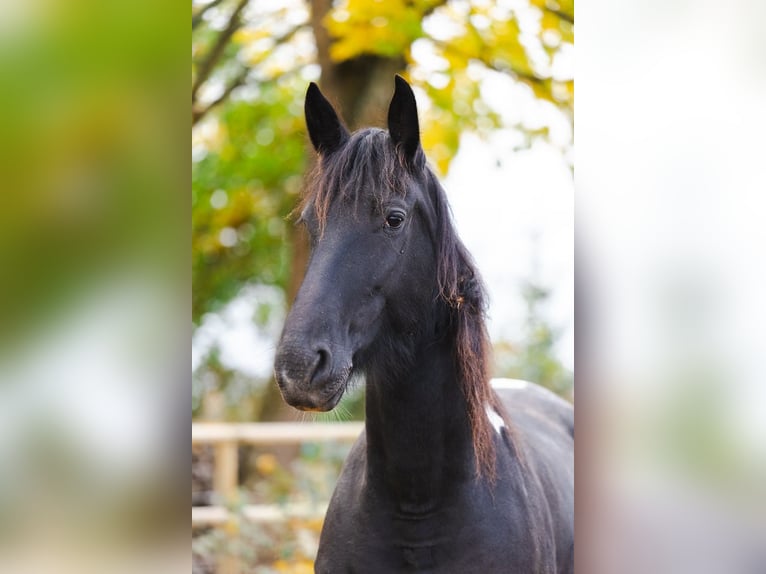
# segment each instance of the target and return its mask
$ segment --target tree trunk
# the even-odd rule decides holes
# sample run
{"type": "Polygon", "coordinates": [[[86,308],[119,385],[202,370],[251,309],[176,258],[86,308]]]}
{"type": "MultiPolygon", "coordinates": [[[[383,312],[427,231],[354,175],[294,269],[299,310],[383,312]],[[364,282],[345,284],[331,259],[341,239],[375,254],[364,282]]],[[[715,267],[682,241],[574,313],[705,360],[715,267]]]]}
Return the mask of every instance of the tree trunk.
{"type": "Polygon", "coordinates": [[[315,36],[321,73],[320,85],[324,93],[336,107],[348,127],[352,130],[367,126],[385,127],[386,113],[393,89],[393,78],[396,73],[401,73],[406,67],[405,57],[388,58],[372,55],[365,55],[349,60],[335,63],[330,57],[330,48],[332,41],[322,23],[332,5],[332,0],[312,0],[311,25],[315,36]]]}

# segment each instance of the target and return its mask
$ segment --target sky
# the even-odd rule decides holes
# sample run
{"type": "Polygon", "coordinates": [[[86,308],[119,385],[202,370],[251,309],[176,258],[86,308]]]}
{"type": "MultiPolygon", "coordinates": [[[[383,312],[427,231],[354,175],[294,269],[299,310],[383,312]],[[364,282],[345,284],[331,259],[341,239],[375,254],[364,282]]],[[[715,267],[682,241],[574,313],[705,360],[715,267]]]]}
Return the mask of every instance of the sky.
{"type": "Polygon", "coordinates": [[[574,365],[573,319],[574,313],[573,281],[574,277],[573,237],[574,233],[574,193],[571,172],[558,151],[545,144],[534,145],[531,149],[509,153],[507,134],[500,134],[490,142],[482,142],[474,135],[464,136],[461,149],[444,184],[451,202],[457,228],[464,242],[473,255],[488,287],[490,297],[489,330],[493,339],[518,339],[525,316],[521,287],[523,281],[533,279],[551,291],[551,299],[543,312],[554,328],[564,331],[555,352],[565,366],[572,369],[574,365]]]}

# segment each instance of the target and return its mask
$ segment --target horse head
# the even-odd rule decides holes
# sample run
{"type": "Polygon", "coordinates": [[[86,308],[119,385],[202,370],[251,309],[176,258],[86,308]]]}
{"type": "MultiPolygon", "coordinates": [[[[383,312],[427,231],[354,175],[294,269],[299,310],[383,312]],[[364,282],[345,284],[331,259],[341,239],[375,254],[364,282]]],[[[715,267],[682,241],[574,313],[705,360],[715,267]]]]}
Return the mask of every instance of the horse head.
{"type": "Polygon", "coordinates": [[[325,411],[333,409],[343,395],[352,373],[362,372],[373,359],[371,350],[385,333],[404,337],[413,336],[421,327],[417,320],[438,294],[436,280],[434,202],[429,196],[428,174],[420,141],[415,96],[406,81],[397,76],[395,91],[388,111],[388,131],[372,128],[349,134],[315,83],[309,86],[304,106],[309,137],[320,158],[300,210],[300,222],[306,226],[313,246],[305,277],[287,317],[276,355],[275,376],[286,403],[301,410],[325,411]]]}

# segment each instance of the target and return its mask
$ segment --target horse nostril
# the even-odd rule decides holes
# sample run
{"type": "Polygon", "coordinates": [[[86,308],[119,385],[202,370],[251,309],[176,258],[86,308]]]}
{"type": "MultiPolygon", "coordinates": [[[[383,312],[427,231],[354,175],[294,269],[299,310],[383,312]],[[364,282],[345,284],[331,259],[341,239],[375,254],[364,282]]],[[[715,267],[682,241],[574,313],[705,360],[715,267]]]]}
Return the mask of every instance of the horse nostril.
{"type": "Polygon", "coordinates": [[[322,346],[317,349],[317,356],[314,369],[314,372],[311,380],[312,384],[321,379],[331,368],[331,354],[328,348],[322,346]]]}

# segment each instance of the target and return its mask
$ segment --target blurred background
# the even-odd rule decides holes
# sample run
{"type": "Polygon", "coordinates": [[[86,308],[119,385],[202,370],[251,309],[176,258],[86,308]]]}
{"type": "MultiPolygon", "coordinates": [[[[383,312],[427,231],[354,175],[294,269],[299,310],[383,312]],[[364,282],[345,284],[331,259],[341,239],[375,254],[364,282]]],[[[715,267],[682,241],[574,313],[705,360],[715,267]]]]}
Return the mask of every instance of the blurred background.
{"type": "Polygon", "coordinates": [[[766,122],[766,39],[762,27],[766,3],[749,0],[728,2],[671,0],[667,2],[580,2],[578,16],[577,205],[577,506],[578,566],[585,564],[584,572],[660,573],[766,572],[766,382],[761,364],[766,354],[764,287],[766,283],[765,165],[761,158],[766,122]]]}
{"type": "MultiPolygon", "coordinates": [[[[367,126],[384,127],[396,73],[411,82],[418,101],[424,150],[447,190],[459,232],[476,259],[490,290],[490,329],[495,349],[495,375],[537,381],[572,401],[574,356],[572,124],[573,120],[573,3],[538,0],[468,1],[287,0],[273,1],[224,0],[192,3],[192,132],[193,414],[195,421],[296,421],[307,417],[285,406],[272,377],[273,354],[285,314],[302,279],[308,256],[305,238],[290,216],[303,191],[304,175],[314,162],[303,119],[303,102],[309,81],[317,81],[351,130],[367,126]]],[[[238,449],[238,504],[295,503],[309,496],[326,502],[348,446],[325,450],[308,440],[292,450],[249,445],[238,449]]],[[[248,540],[238,566],[262,572],[310,570],[321,520],[275,525],[251,524],[237,533],[248,540]]],[[[209,445],[195,445],[193,500],[201,504],[217,500],[213,467],[219,465],[209,445]]],[[[195,566],[201,573],[216,553],[233,550],[225,532],[200,529],[195,537],[195,566]]],[[[362,420],[365,389],[362,383],[333,411],[318,421],[362,420]]]]}
{"type": "Polygon", "coordinates": [[[184,465],[183,480],[188,480],[188,450],[173,450],[176,439],[188,437],[188,311],[189,301],[187,97],[188,13],[169,4],[162,9],[153,1],[13,0],[0,2],[0,572],[166,572],[188,564],[187,538],[169,527],[175,514],[187,510],[174,467],[184,465]]]}

